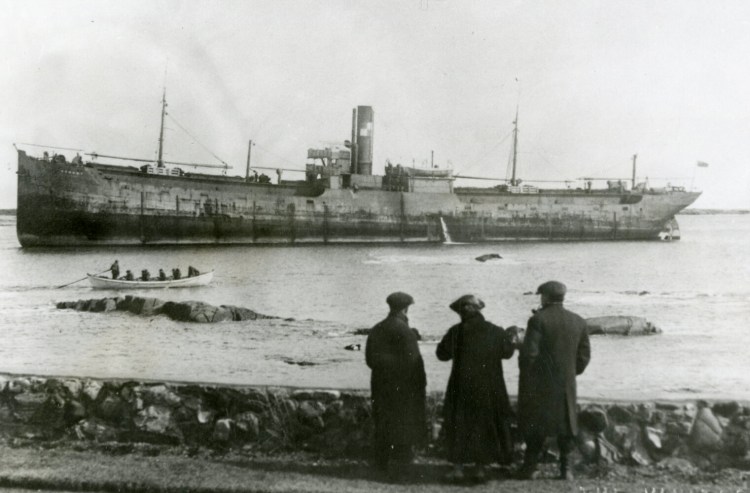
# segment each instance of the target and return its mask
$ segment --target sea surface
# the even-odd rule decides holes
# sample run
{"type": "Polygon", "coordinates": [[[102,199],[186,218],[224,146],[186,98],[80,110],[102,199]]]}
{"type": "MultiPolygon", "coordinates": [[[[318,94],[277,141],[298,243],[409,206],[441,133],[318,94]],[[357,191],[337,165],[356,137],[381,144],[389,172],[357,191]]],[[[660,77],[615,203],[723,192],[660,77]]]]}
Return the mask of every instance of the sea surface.
{"type": "MultiPolygon", "coordinates": [[[[417,299],[409,313],[410,323],[419,330],[430,390],[445,389],[451,364],[438,361],[434,355],[437,342],[458,317],[447,306],[460,295],[473,292],[486,302],[485,317],[500,326],[525,325],[539,298],[531,294],[540,283],[554,278],[568,284],[568,307],[583,316],[628,315],[645,317],[664,331],[652,337],[593,336],[591,364],[578,381],[580,396],[605,399],[750,399],[750,215],[678,215],[683,239],[670,242],[523,243],[384,246],[285,246],[119,247],[48,249],[21,249],[15,235],[15,216],[0,216],[0,372],[64,376],[80,376],[307,387],[369,388],[369,371],[364,362],[365,337],[352,332],[375,324],[387,314],[386,295],[395,290],[407,291],[417,299]],[[210,324],[174,322],[163,316],[142,317],[126,313],[91,313],[55,309],[55,302],[116,296],[118,292],[91,289],[85,281],[57,287],[106,269],[117,258],[122,272],[179,268],[215,269],[214,283],[208,287],[131,292],[136,295],[243,306],[281,319],[210,324]],[[474,257],[491,252],[503,258],[479,263],[474,257]],[[344,350],[350,344],[361,344],[362,351],[344,350]]],[[[505,378],[511,394],[517,393],[517,356],[505,362],[505,378]]]]}

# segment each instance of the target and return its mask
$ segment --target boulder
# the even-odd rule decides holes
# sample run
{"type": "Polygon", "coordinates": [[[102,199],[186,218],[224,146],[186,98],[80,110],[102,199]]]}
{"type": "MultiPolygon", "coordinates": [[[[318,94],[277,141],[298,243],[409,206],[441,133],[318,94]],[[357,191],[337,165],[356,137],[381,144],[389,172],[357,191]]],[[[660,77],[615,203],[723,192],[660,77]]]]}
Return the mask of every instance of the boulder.
{"type": "Polygon", "coordinates": [[[119,311],[130,311],[130,306],[134,299],[133,295],[128,295],[116,298],[116,309],[119,311]]]}
{"type": "Polygon", "coordinates": [[[699,451],[712,451],[717,449],[721,445],[722,428],[717,419],[712,412],[710,408],[706,406],[699,409],[690,433],[690,443],[693,448],[699,451]]]}
{"type": "Polygon", "coordinates": [[[310,421],[322,417],[326,410],[326,406],[319,402],[310,400],[301,401],[298,411],[299,416],[304,420],[310,421]]]}
{"type": "Polygon", "coordinates": [[[607,411],[608,416],[612,419],[613,422],[620,424],[627,424],[633,422],[635,419],[635,414],[631,408],[630,410],[627,406],[619,405],[612,405],[607,411]]]}
{"type": "Polygon", "coordinates": [[[668,411],[670,412],[679,410],[682,407],[678,404],[673,402],[665,401],[655,401],[655,407],[657,410],[668,411]]]}
{"type": "Polygon", "coordinates": [[[116,429],[96,419],[86,419],[77,424],[74,429],[77,436],[80,440],[88,439],[98,442],[109,442],[117,439],[118,434],[116,429]]]}
{"type": "Polygon", "coordinates": [[[624,336],[653,335],[661,333],[661,330],[656,327],[644,318],[632,316],[605,316],[585,319],[589,335],[620,335],[624,336]]]}
{"type": "Polygon", "coordinates": [[[218,307],[206,303],[195,301],[188,301],[179,304],[187,307],[187,309],[180,307],[177,311],[180,317],[176,320],[204,323],[218,322],[228,320],[232,320],[232,312],[226,308],[218,307]]]}
{"type": "Polygon", "coordinates": [[[74,399],[70,399],[65,402],[63,410],[64,419],[68,425],[76,423],[83,419],[87,416],[87,412],[85,406],[79,401],[74,399]]]}
{"type": "Polygon", "coordinates": [[[98,300],[92,300],[93,302],[90,307],[88,311],[95,312],[107,312],[116,310],[117,306],[115,300],[112,298],[105,298],[98,300]]]}
{"type": "Polygon", "coordinates": [[[128,311],[135,314],[140,315],[148,316],[160,313],[162,308],[165,303],[164,301],[156,298],[146,297],[147,298],[139,297],[134,297],[128,307],[128,311]]]}
{"type": "Polygon", "coordinates": [[[29,378],[20,377],[14,379],[8,380],[6,388],[9,394],[19,394],[27,391],[31,389],[32,384],[29,378]]]}
{"type": "Polygon", "coordinates": [[[145,405],[158,405],[170,407],[177,407],[182,403],[181,398],[174,392],[164,384],[160,384],[156,385],[150,385],[141,387],[141,396],[145,405]]]}
{"type": "Polygon", "coordinates": [[[671,421],[666,424],[666,431],[668,434],[673,435],[680,437],[685,437],[689,436],[692,429],[692,425],[691,422],[682,420],[676,421],[671,421]]]}
{"type": "Polygon", "coordinates": [[[103,383],[99,381],[95,380],[86,380],[83,385],[82,394],[92,402],[98,399],[100,394],[103,387],[103,383]]]}
{"type": "Polygon", "coordinates": [[[190,321],[202,323],[210,323],[224,321],[233,319],[231,311],[225,308],[219,307],[200,302],[191,306],[190,321]]]}
{"type": "Polygon", "coordinates": [[[230,311],[232,316],[232,320],[236,321],[251,320],[261,319],[268,318],[272,318],[256,312],[250,309],[242,307],[232,306],[227,306],[223,305],[220,307],[230,311]]]}
{"type": "Polygon", "coordinates": [[[742,414],[743,408],[738,402],[734,401],[730,401],[728,402],[723,402],[715,403],[712,407],[712,411],[714,415],[723,417],[730,418],[738,414],[742,414]]]}
{"type": "Polygon", "coordinates": [[[225,443],[231,440],[234,421],[228,418],[224,418],[216,421],[212,437],[215,442],[225,443]]]}
{"type": "Polygon", "coordinates": [[[110,422],[121,424],[129,422],[130,416],[130,408],[127,402],[117,395],[108,395],[102,402],[98,404],[96,412],[98,416],[110,422]]]}
{"type": "Polygon", "coordinates": [[[61,385],[66,389],[73,398],[79,397],[83,389],[83,384],[81,380],[75,379],[67,379],[61,381],[61,385]]]}
{"type": "Polygon", "coordinates": [[[172,420],[172,411],[169,407],[152,405],[140,411],[135,418],[134,421],[136,428],[142,431],[158,435],[169,436],[174,436],[174,426],[172,420]]]}
{"type": "Polygon", "coordinates": [[[186,303],[168,301],[162,306],[161,310],[162,314],[166,315],[170,318],[177,321],[181,321],[185,322],[190,320],[191,306],[186,303]]]}
{"type": "Polygon", "coordinates": [[[485,262],[489,260],[496,259],[502,259],[502,258],[499,254],[495,253],[491,253],[487,254],[484,254],[477,257],[474,259],[480,262],[485,262]]]}
{"type": "Polygon", "coordinates": [[[87,311],[89,306],[89,301],[87,300],[78,300],[75,305],[74,309],[77,311],[87,311]]]}
{"type": "Polygon", "coordinates": [[[198,409],[196,412],[196,418],[199,424],[207,424],[213,422],[216,415],[215,411],[208,409],[198,409]]]}
{"type": "Polygon", "coordinates": [[[47,394],[42,392],[23,392],[15,395],[11,407],[18,420],[25,422],[30,422],[41,413],[48,398],[47,394]]]}
{"type": "Polygon", "coordinates": [[[237,428],[246,439],[255,439],[258,437],[260,429],[260,421],[257,415],[252,412],[245,412],[235,416],[235,420],[237,428]]]}
{"type": "Polygon", "coordinates": [[[655,428],[650,427],[646,426],[648,427],[644,427],[644,436],[647,444],[652,450],[659,451],[662,449],[662,436],[663,432],[655,428]]]}
{"type": "Polygon", "coordinates": [[[585,428],[595,434],[601,433],[607,429],[609,422],[606,412],[602,408],[596,407],[591,407],[579,413],[578,417],[579,425],[585,428]]]}

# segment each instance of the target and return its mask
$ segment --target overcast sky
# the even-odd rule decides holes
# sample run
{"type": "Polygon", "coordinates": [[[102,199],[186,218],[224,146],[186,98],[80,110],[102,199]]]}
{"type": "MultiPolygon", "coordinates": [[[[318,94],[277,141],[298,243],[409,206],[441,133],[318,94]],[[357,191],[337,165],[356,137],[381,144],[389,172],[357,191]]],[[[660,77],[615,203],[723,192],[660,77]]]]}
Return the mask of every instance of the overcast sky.
{"type": "Polygon", "coordinates": [[[638,176],[658,185],[666,180],[705,191],[694,207],[750,208],[750,1],[551,1],[455,1],[451,0],[349,1],[17,1],[1,0],[5,21],[0,32],[0,98],[0,208],[16,207],[16,155],[12,143],[39,155],[43,149],[18,144],[37,143],[117,155],[149,158],[156,155],[162,89],[166,86],[170,117],[167,121],[165,158],[180,161],[217,162],[213,154],[235,166],[230,174],[244,175],[248,139],[255,140],[254,165],[303,169],[308,148],[349,138],[352,107],[369,104],[375,109],[374,170],[380,174],[386,160],[421,166],[434,150],[436,163],[470,175],[506,177],[515,107],[519,106],[519,177],[527,179],[565,180],[581,177],[630,177],[632,154],[638,154],[638,176]],[[697,168],[697,160],[709,163],[709,168],[697,168]]]}

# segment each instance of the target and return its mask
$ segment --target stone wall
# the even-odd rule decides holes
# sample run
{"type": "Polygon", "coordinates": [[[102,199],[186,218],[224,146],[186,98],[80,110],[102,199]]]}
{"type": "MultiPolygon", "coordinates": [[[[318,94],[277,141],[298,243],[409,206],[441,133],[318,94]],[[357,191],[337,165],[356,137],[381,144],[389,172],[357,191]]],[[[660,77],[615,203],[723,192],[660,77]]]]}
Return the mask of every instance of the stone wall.
{"type": "MultiPolygon", "coordinates": [[[[0,433],[6,440],[94,442],[116,444],[146,443],[167,446],[231,448],[262,452],[305,450],[330,457],[367,458],[371,432],[371,411],[368,393],[363,391],[234,386],[0,375],[0,433]]],[[[579,439],[580,460],[639,465],[656,465],[685,472],[726,467],[750,469],[750,407],[737,402],[697,402],[582,403],[579,415],[582,430],[579,439]]],[[[442,457],[441,420],[442,394],[435,393],[428,396],[429,445],[421,454],[442,457]]],[[[519,457],[523,448],[516,436],[519,457]]]]}

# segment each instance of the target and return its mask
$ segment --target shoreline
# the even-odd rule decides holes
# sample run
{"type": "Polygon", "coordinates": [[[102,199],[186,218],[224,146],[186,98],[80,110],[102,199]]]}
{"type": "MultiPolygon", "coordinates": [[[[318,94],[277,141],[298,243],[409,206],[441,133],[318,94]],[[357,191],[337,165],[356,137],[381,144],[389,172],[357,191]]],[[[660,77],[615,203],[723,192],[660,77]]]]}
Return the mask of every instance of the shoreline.
{"type": "MultiPolygon", "coordinates": [[[[369,459],[372,428],[370,396],[367,390],[345,391],[327,388],[302,388],[184,383],[119,379],[54,378],[0,374],[0,439],[10,444],[48,448],[69,447],[87,450],[100,448],[127,453],[143,447],[192,454],[203,449],[257,456],[303,453],[332,460],[353,460],[365,463],[369,459]]],[[[577,440],[577,463],[584,472],[594,466],[671,468],[694,475],[730,469],[750,470],[750,405],[736,401],[679,400],[633,401],[589,401],[582,398],[578,407],[580,430],[577,440]]],[[[426,399],[428,445],[418,454],[419,460],[441,461],[444,454],[442,436],[442,392],[430,392],[426,399]]],[[[523,443],[519,433],[514,433],[515,463],[523,455],[523,443]]]]}
{"type": "MultiPolygon", "coordinates": [[[[285,385],[250,383],[238,383],[215,381],[185,380],[133,377],[111,377],[91,375],[50,374],[40,373],[21,373],[4,371],[0,370],[0,388],[8,379],[23,378],[33,379],[35,378],[65,380],[92,380],[114,382],[123,384],[136,381],[147,384],[162,384],[182,386],[198,386],[231,388],[235,389],[252,388],[269,390],[282,389],[293,391],[300,390],[331,390],[346,393],[369,393],[371,389],[363,387],[312,386],[306,385],[285,385]]],[[[690,397],[645,397],[619,398],[589,397],[578,394],[578,404],[628,404],[659,403],[680,404],[704,401],[709,403],[736,402],[743,406],[750,406],[750,399],[740,399],[729,396],[723,397],[695,395],[690,397]]],[[[427,389],[427,395],[440,395],[444,394],[444,389],[432,390],[427,389]]],[[[517,400],[517,394],[508,392],[511,401],[517,400]]]]}

